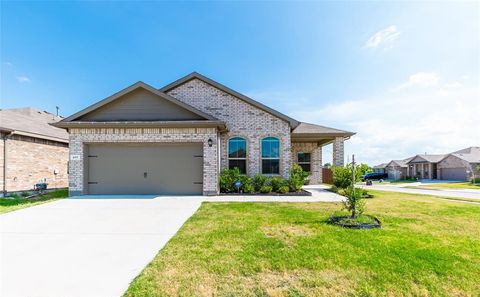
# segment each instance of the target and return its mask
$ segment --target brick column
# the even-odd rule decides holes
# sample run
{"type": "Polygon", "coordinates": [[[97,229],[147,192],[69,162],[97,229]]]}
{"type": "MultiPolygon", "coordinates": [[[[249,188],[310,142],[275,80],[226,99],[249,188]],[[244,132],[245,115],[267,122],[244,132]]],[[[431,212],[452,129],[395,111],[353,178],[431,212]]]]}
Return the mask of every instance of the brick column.
{"type": "Polygon", "coordinates": [[[433,178],[433,164],[431,163],[430,162],[428,166],[429,170],[428,178],[431,179],[433,178]]]}
{"type": "Polygon", "coordinates": [[[333,166],[344,166],[344,138],[342,137],[336,137],[333,143],[333,166]]]}

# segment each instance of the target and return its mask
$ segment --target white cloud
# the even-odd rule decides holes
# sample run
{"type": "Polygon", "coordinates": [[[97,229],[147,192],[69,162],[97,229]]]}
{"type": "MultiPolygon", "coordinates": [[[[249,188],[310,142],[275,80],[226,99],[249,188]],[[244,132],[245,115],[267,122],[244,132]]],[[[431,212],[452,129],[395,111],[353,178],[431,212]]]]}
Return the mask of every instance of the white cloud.
{"type": "Polygon", "coordinates": [[[377,32],[369,38],[364,46],[366,48],[376,48],[382,45],[385,45],[390,44],[400,37],[400,33],[395,25],[392,25],[388,27],[377,32]]]}
{"type": "Polygon", "coordinates": [[[453,83],[449,83],[445,84],[445,87],[448,88],[460,88],[464,85],[462,83],[458,82],[451,82],[453,83]]]}
{"type": "MultiPolygon", "coordinates": [[[[430,89],[418,89],[393,93],[385,91],[377,97],[352,100],[326,106],[318,109],[299,111],[292,115],[299,120],[322,124],[357,132],[346,144],[346,154],[350,155],[354,152],[358,160],[373,165],[394,159],[399,159],[422,153],[446,153],[467,147],[480,145],[480,134],[478,130],[478,110],[480,110],[480,87],[469,88],[460,86],[455,88],[444,88],[440,86],[430,89]]],[[[329,156],[324,156],[324,160],[329,160],[329,156]]]]}
{"type": "Polygon", "coordinates": [[[438,74],[434,72],[421,72],[414,74],[409,77],[408,81],[392,89],[392,91],[397,91],[405,88],[414,87],[430,87],[438,85],[440,78],[438,74]]]}
{"type": "Polygon", "coordinates": [[[7,61],[3,63],[5,66],[11,67],[14,65],[10,62],[7,61]]]}
{"type": "Polygon", "coordinates": [[[18,82],[23,83],[30,83],[31,81],[31,79],[25,76],[17,76],[17,78],[16,78],[18,82]]]}

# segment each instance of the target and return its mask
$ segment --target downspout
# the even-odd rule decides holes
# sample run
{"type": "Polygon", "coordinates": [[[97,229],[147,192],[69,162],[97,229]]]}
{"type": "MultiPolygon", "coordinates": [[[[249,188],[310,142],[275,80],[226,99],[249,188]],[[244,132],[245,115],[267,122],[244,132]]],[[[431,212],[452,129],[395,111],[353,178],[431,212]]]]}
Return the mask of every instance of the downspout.
{"type": "Polygon", "coordinates": [[[7,171],[7,138],[14,134],[14,131],[9,131],[9,133],[4,135],[3,140],[3,197],[5,197],[7,193],[6,183],[7,171]]]}

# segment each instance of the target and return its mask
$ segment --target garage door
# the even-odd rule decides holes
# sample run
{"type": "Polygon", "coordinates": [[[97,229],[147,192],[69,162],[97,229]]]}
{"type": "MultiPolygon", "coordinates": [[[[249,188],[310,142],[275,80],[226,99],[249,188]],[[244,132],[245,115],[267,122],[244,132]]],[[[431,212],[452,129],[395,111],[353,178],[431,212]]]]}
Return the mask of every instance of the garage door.
{"type": "Polygon", "coordinates": [[[461,180],[463,181],[467,179],[466,176],[466,172],[465,168],[442,168],[441,171],[441,179],[444,180],[461,180]]]}
{"type": "Polygon", "coordinates": [[[181,144],[93,144],[88,146],[88,194],[162,194],[185,195],[202,193],[203,168],[202,143],[183,143],[181,144]]]}

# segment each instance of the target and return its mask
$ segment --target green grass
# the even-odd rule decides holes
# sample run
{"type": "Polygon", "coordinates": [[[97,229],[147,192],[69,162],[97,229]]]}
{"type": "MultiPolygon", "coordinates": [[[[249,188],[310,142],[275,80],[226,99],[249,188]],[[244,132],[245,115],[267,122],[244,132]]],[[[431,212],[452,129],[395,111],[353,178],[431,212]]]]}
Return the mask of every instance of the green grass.
{"type": "Polygon", "coordinates": [[[337,203],[204,203],[138,277],[132,283],[124,296],[366,296],[477,296],[480,291],[480,205],[440,200],[432,197],[390,192],[371,191],[376,197],[367,201],[367,214],[374,215],[382,221],[382,228],[370,230],[351,230],[327,224],[327,219],[342,206],[337,203]]]}
{"type": "Polygon", "coordinates": [[[470,182],[455,182],[453,183],[438,183],[426,185],[424,185],[417,187],[413,187],[416,188],[437,189],[473,189],[480,190],[480,183],[474,184],[470,182]]]}
{"type": "Polygon", "coordinates": [[[53,192],[47,193],[36,198],[28,199],[22,197],[8,198],[0,198],[0,214],[32,206],[59,199],[63,198],[68,197],[68,190],[59,190],[53,192]]]}

